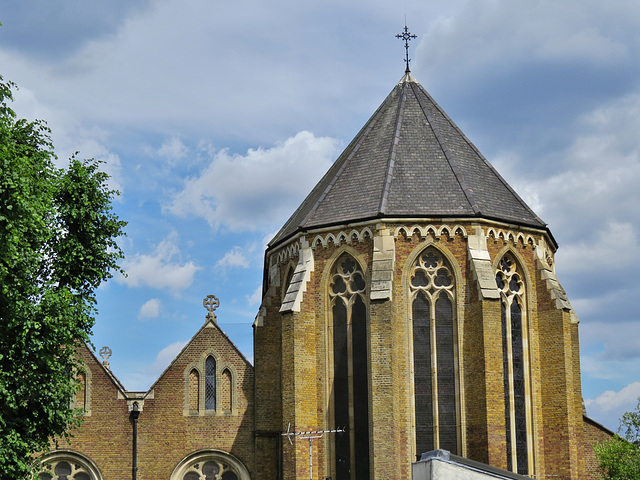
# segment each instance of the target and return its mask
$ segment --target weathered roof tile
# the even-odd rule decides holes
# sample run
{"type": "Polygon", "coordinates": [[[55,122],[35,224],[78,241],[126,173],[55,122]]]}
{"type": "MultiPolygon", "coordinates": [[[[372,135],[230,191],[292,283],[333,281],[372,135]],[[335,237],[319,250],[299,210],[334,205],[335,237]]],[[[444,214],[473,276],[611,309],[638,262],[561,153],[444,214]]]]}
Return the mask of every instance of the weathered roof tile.
{"type": "Polygon", "coordinates": [[[396,86],[375,113],[270,243],[271,248],[300,231],[375,218],[418,217],[480,217],[544,229],[545,224],[524,202],[488,162],[425,90],[409,73],[396,86]]]}

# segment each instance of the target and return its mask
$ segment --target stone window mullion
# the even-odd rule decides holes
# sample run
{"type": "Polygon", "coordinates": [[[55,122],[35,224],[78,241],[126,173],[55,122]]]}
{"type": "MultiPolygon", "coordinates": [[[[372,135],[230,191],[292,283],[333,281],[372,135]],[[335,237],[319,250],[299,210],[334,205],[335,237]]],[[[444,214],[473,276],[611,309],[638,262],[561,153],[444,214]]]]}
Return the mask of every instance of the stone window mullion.
{"type": "Polygon", "coordinates": [[[418,257],[411,271],[410,290],[412,300],[414,387],[414,414],[416,437],[416,455],[432,449],[444,448],[458,454],[459,442],[459,415],[456,345],[455,283],[451,268],[442,253],[433,247],[428,247],[418,257]]]}

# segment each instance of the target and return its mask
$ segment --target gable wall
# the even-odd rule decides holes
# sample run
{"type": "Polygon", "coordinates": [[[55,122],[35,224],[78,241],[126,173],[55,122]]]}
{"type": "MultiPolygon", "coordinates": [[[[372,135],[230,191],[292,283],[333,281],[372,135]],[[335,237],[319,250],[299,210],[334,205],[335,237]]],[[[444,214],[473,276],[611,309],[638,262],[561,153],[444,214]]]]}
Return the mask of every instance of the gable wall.
{"type": "MultiPolygon", "coordinates": [[[[188,455],[199,450],[217,450],[230,454],[242,462],[252,477],[254,456],[253,434],[254,430],[253,403],[254,382],[253,368],[215,324],[201,329],[143,399],[129,395],[129,402],[138,401],[141,407],[137,428],[137,478],[158,478],[169,479],[176,466],[188,455]],[[185,411],[185,397],[188,393],[188,373],[192,367],[204,363],[205,356],[211,353],[217,358],[217,388],[218,408],[222,399],[234,398],[232,409],[193,412],[185,411]],[[229,386],[222,379],[225,368],[232,372],[232,393],[224,390],[229,386]]],[[[96,465],[104,480],[131,478],[133,428],[124,392],[120,391],[92,354],[84,346],[81,351],[85,364],[91,371],[89,378],[91,416],[85,416],[82,426],[74,432],[70,444],[60,440],[60,449],[71,450],[83,455],[96,465]]]]}

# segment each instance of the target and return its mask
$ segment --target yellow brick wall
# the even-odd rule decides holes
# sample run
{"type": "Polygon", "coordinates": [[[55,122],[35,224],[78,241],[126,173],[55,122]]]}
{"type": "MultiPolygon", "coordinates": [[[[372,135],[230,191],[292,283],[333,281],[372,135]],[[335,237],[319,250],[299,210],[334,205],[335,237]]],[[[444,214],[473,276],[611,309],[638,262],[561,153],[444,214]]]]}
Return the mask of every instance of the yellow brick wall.
{"type": "MultiPolygon", "coordinates": [[[[500,301],[480,299],[470,268],[467,239],[460,234],[436,238],[407,234],[396,239],[392,300],[369,301],[369,366],[372,478],[408,478],[410,464],[415,458],[412,424],[411,332],[407,274],[418,251],[430,243],[445,252],[455,265],[459,286],[457,292],[459,366],[461,395],[462,453],[470,458],[506,469],[505,411],[503,386],[500,301]]],[[[577,336],[577,325],[571,324],[569,313],[558,310],[537,270],[533,245],[542,239],[542,233],[529,232],[533,243],[488,238],[488,250],[493,262],[507,251],[513,252],[526,272],[527,336],[529,344],[532,452],[535,475],[556,475],[560,478],[579,478],[584,468],[579,450],[582,439],[581,398],[577,336]]],[[[330,353],[331,339],[327,331],[328,301],[326,294],[328,271],[341,252],[348,251],[361,262],[369,284],[373,254],[373,241],[368,239],[362,242],[314,247],[314,270],[306,287],[300,312],[283,314],[277,313],[283,293],[279,287],[271,297],[272,303],[263,326],[256,328],[256,418],[261,419],[275,396],[261,391],[265,386],[281,384],[281,432],[290,421],[298,430],[331,428],[330,353]]],[[[285,478],[305,478],[308,474],[308,444],[300,441],[292,447],[286,441],[281,451],[285,478]]],[[[323,476],[331,476],[333,439],[329,435],[314,444],[314,471],[323,476]]],[[[280,264],[280,278],[286,278],[287,274],[292,258],[280,264]]],[[[456,223],[472,233],[472,223],[456,223]]],[[[276,462],[276,451],[271,451],[272,462],[276,462]]],[[[321,234],[339,234],[339,229],[321,234]]],[[[394,229],[396,224],[381,225],[394,229]]]]}

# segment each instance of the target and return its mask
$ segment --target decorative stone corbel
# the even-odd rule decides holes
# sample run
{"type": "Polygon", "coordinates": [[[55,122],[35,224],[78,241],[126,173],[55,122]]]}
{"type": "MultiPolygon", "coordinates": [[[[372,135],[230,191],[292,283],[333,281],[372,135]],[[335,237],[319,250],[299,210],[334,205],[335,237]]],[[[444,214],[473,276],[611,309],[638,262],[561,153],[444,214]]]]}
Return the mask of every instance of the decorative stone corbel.
{"type": "Polygon", "coordinates": [[[468,250],[470,261],[472,275],[477,284],[478,290],[479,299],[499,299],[500,297],[495,278],[495,274],[493,270],[490,257],[487,246],[487,239],[481,227],[476,226],[474,235],[468,235],[468,250]]]}
{"type": "Polygon", "coordinates": [[[388,229],[385,228],[380,230],[378,235],[374,236],[373,241],[372,276],[370,296],[371,300],[392,300],[393,273],[395,258],[395,239],[388,229]]]}
{"type": "Polygon", "coordinates": [[[298,264],[297,264],[280,309],[280,313],[291,312],[299,312],[304,293],[306,289],[307,284],[310,280],[310,276],[314,269],[314,260],[313,251],[306,239],[303,236],[300,241],[301,245],[298,264]]]}
{"type": "Polygon", "coordinates": [[[564,290],[561,286],[552,267],[548,264],[546,256],[546,245],[544,239],[540,239],[534,250],[536,258],[536,268],[540,271],[541,277],[545,282],[551,297],[555,302],[556,309],[569,311],[571,316],[571,323],[579,323],[579,320],[564,290]]]}

